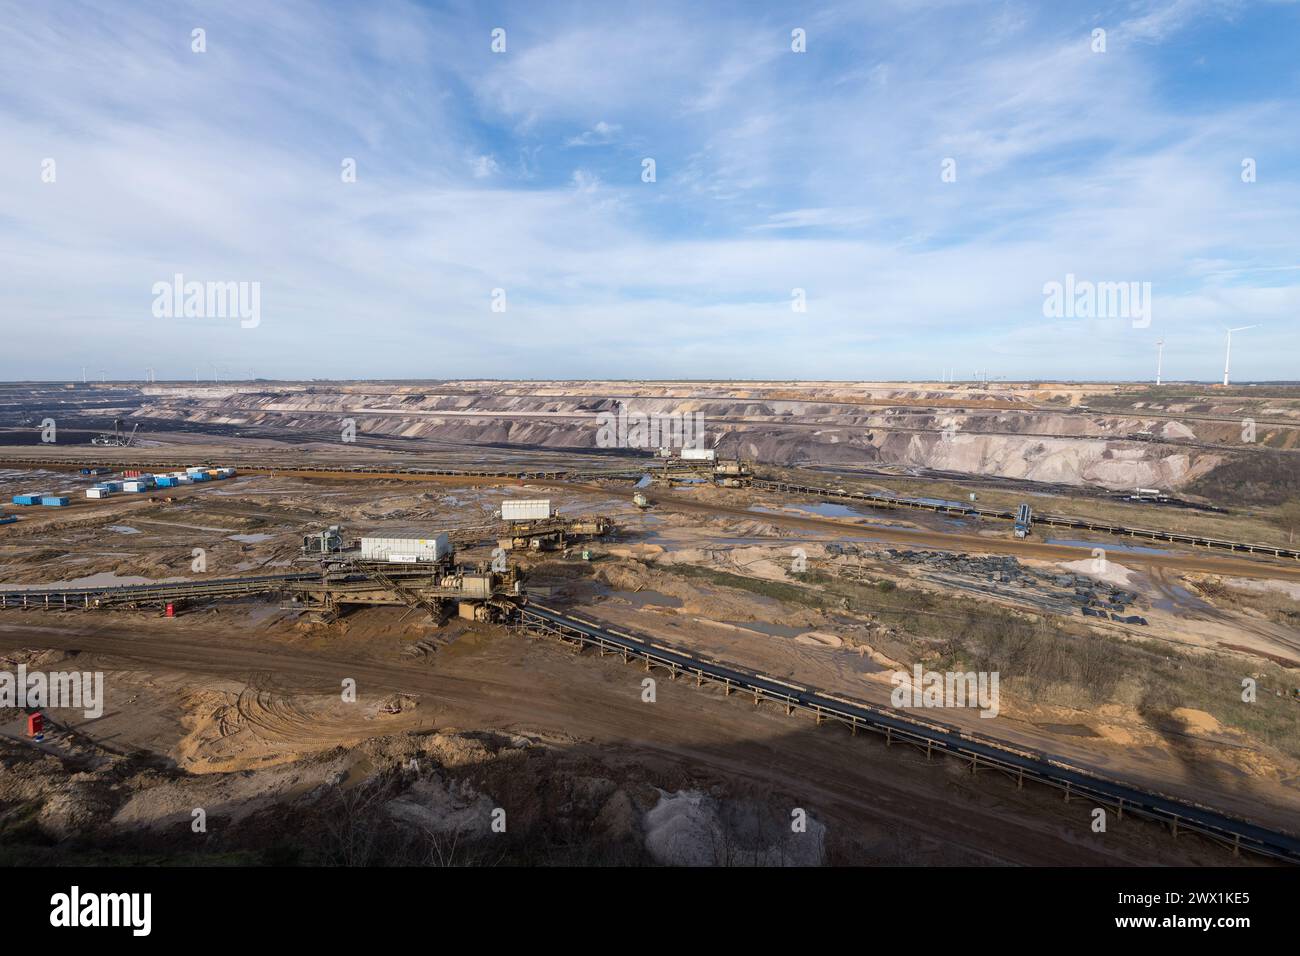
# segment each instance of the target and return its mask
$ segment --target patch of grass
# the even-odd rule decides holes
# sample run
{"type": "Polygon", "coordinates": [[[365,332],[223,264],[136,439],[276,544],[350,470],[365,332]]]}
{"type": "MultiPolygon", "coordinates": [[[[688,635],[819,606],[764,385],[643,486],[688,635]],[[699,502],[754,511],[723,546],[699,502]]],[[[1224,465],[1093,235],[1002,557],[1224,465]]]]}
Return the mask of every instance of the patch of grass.
{"type": "Polygon", "coordinates": [[[1273,591],[1250,591],[1231,587],[1215,581],[1200,582],[1197,587],[1214,601],[1216,605],[1236,610],[1253,610],[1264,614],[1268,619],[1300,631],[1300,603],[1279,592],[1273,591]]]}
{"type": "Polygon", "coordinates": [[[1214,500],[1230,502],[1237,505],[1251,505],[1280,506],[1292,499],[1300,498],[1300,472],[1295,454],[1273,453],[1240,455],[1214,469],[1191,484],[1186,491],[1214,500]]]}
{"type": "Polygon", "coordinates": [[[1274,664],[1261,665],[1231,657],[1185,653],[1158,642],[1119,639],[1064,619],[1025,615],[997,605],[947,596],[900,585],[889,579],[848,581],[817,570],[798,575],[800,585],[769,581],[690,565],[663,566],[662,571],[766,596],[791,605],[874,614],[899,633],[873,638],[873,645],[892,658],[941,670],[997,671],[1005,689],[1028,700],[1060,705],[1094,705],[1111,702],[1130,705],[1175,733],[1180,725],[1170,716],[1177,707],[1206,711],[1224,726],[1236,729],[1291,756],[1300,757],[1300,704],[1285,695],[1300,683],[1300,677],[1274,664]],[[1241,679],[1256,674],[1260,690],[1256,703],[1241,701],[1241,679]]]}
{"type": "MultiPolygon", "coordinates": [[[[816,608],[826,608],[826,603],[817,592],[800,586],[739,575],[694,565],[673,564],[660,566],[655,568],[686,577],[769,597],[782,602],[816,608]]],[[[810,576],[799,576],[806,579],[810,576]]]]}

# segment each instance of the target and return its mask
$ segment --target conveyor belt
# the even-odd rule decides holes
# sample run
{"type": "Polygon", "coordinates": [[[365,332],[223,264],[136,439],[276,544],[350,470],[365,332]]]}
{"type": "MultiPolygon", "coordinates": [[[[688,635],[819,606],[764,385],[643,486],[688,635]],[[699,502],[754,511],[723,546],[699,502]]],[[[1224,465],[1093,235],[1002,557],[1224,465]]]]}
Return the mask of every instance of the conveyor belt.
{"type": "Polygon", "coordinates": [[[973,769],[980,766],[1001,770],[1021,781],[1030,779],[1114,808],[1168,824],[1175,831],[1194,831],[1234,848],[1293,863],[1300,863],[1300,839],[1290,834],[1259,826],[1204,806],[1111,779],[1043,754],[898,711],[840,697],[694,655],[684,650],[578,618],[546,606],[530,604],[516,611],[515,624],[532,632],[574,640],[679,673],[754,695],[755,701],[769,701],[814,714],[818,722],[831,719],[856,730],[863,729],[882,734],[889,740],[915,744],[930,753],[937,750],[970,762],[973,769]]]}
{"type": "MultiPolygon", "coordinates": [[[[235,459],[234,464],[244,472],[310,476],[333,475],[343,476],[370,475],[488,478],[502,480],[549,481],[633,480],[645,474],[645,469],[504,471],[445,469],[404,466],[286,466],[271,462],[243,461],[235,459]]],[[[1300,550],[1273,545],[1234,541],[1178,532],[1131,527],[1060,515],[1035,514],[1034,524],[1186,545],[1227,552],[1300,560],[1300,550]]],[[[958,503],[946,504],[926,502],[886,493],[856,492],[754,477],[751,486],[764,490],[836,500],[858,501],[874,507],[901,508],[985,519],[1015,521],[1014,512],[971,507],[958,503]]],[[[0,458],[0,466],[24,465],[38,467],[109,467],[114,468],[176,470],[194,463],[171,460],[146,460],[124,461],[23,458],[0,458]]]]}

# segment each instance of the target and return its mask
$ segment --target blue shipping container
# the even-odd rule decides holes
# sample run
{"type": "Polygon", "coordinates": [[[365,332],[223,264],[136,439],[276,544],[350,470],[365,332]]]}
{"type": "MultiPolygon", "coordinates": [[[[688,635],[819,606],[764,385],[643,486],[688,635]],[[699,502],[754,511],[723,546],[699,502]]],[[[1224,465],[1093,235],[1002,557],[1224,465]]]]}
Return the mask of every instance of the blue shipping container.
{"type": "Polygon", "coordinates": [[[0,525],[14,523],[18,520],[17,516],[4,516],[0,518],[0,525]]]}
{"type": "Polygon", "coordinates": [[[25,494],[13,495],[12,502],[18,505],[35,505],[39,503],[41,499],[39,495],[25,494]]]}
{"type": "Polygon", "coordinates": [[[69,501],[68,497],[58,496],[45,496],[40,499],[40,504],[44,506],[60,507],[68,505],[69,501]]]}

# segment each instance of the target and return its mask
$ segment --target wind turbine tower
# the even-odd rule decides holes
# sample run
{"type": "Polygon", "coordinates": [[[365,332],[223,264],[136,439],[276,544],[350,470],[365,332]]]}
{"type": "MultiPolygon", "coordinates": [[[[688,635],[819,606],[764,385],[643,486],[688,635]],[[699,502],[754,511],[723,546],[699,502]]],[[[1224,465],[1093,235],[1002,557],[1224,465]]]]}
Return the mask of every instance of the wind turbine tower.
{"type": "Polygon", "coordinates": [[[1233,333],[1247,330],[1257,328],[1257,325],[1243,327],[1231,328],[1227,329],[1227,341],[1225,353],[1225,365],[1223,383],[1224,388],[1229,385],[1230,354],[1231,350],[1231,339],[1233,333]]]}
{"type": "Polygon", "coordinates": [[[1162,338],[1155,343],[1157,348],[1157,367],[1155,385],[1159,387],[1162,383],[1162,353],[1165,342],[1162,338]]]}

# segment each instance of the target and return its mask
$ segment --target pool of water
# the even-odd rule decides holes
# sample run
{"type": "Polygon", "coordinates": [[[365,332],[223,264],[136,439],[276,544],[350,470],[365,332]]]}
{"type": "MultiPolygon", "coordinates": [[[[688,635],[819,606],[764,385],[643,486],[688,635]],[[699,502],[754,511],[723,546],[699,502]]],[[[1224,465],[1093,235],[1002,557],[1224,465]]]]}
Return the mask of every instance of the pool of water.
{"type": "Polygon", "coordinates": [[[780,508],[771,508],[757,505],[750,507],[750,511],[772,514],[787,514],[800,511],[809,512],[822,517],[845,518],[858,518],[866,516],[862,511],[843,504],[831,502],[800,502],[780,508]]]}
{"type": "Polygon", "coordinates": [[[1073,539],[1047,538],[1044,543],[1084,548],[1101,548],[1107,551],[1126,553],[1160,555],[1166,555],[1172,553],[1166,550],[1137,545],[1117,544],[1108,542],[1092,541],[1073,539]]]}
{"type": "Polygon", "coordinates": [[[1212,606],[1194,595],[1191,591],[1181,585],[1172,585],[1167,589],[1173,593],[1171,597],[1152,598],[1151,603],[1153,607],[1173,613],[1188,610],[1212,610],[1212,606]]]}

